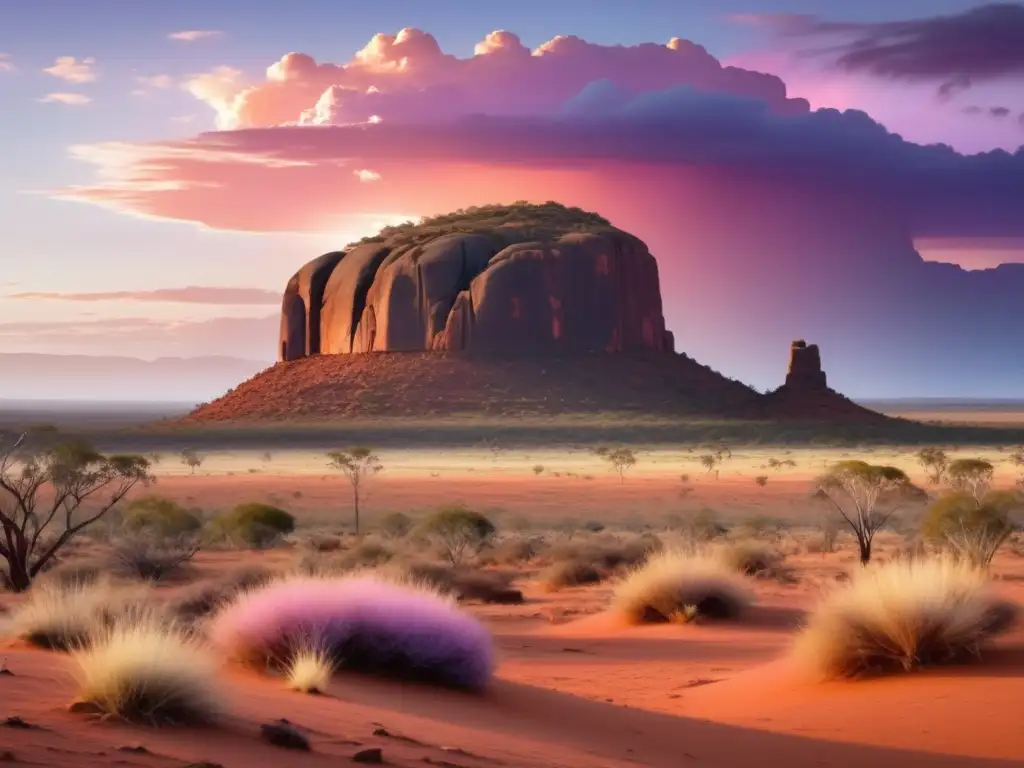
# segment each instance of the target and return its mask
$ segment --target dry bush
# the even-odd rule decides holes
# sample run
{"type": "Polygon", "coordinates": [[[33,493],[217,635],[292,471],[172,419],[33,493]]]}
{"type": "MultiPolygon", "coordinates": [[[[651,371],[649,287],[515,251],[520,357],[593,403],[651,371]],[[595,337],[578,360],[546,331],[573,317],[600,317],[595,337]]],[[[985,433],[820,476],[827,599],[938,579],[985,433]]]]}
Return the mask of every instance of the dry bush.
{"type": "Polygon", "coordinates": [[[149,724],[179,724],[208,725],[223,713],[223,706],[216,685],[216,665],[202,644],[194,637],[162,621],[143,618],[138,620],[118,622],[98,634],[87,647],[73,652],[79,701],[94,708],[97,713],[149,724]]]}
{"type": "Polygon", "coordinates": [[[513,536],[501,540],[490,553],[490,560],[496,563],[506,565],[515,565],[529,561],[541,555],[548,546],[544,539],[538,536],[529,537],[513,536]]]}
{"type": "Polygon", "coordinates": [[[94,560],[84,560],[75,562],[63,562],[43,572],[36,580],[39,585],[47,584],[59,587],[93,584],[101,580],[106,576],[108,569],[101,563],[94,560]]]}
{"type": "Polygon", "coordinates": [[[495,571],[477,571],[464,568],[454,568],[446,564],[439,564],[420,561],[393,565],[381,572],[386,576],[390,576],[399,580],[428,585],[443,594],[450,595],[461,601],[475,601],[494,604],[519,604],[523,602],[522,592],[511,587],[514,575],[495,571]]]}
{"type": "Polygon", "coordinates": [[[919,667],[952,663],[977,656],[986,641],[1010,627],[1018,610],[993,594],[985,571],[948,556],[910,560],[900,559],[859,570],[848,584],[827,598],[812,615],[808,625],[794,646],[794,656],[825,678],[846,677],[910,670],[919,667]]]}
{"type": "Polygon", "coordinates": [[[540,581],[546,591],[554,592],[562,589],[599,583],[604,578],[601,570],[593,563],[577,559],[569,559],[554,563],[541,574],[540,581]]]}
{"type": "Polygon", "coordinates": [[[706,553],[691,554],[669,551],[654,556],[616,585],[613,604],[613,609],[636,623],[676,621],[688,621],[694,618],[731,619],[739,617],[753,600],[747,581],[719,557],[706,553]]]}
{"type": "Polygon", "coordinates": [[[152,594],[145,587],[117,587],[106,581],[100,581],[92,584],[75,584],[65,585],[42,583],[35,585],[27,594],[27,598],[16,606],[6,625],[6,633],[41,648],[66,651],[87,645],[92,634],[119,621],[125,617],[148,612],[152,605],[152,594]]]}
{"type": "Polygon", "coordinates": [[[295,569],[301,574],[314,576],[321,575],[340,575],[353,571],[382,566],[395,558],[395,548],[388,543],[366,536],[350,550],[327,554],[308,552],[299,559],[295,569]]]}
{"type": "Polygon", "coordinates": [[[330,656],[329,652],[315,643],[297,649],[288,660],[285,675],[289,687],[297,691],[310,694],[322,694],[326,693],[333,675],[335,665],[330,656]]]}
{"type": "Polygon", "coordinates": [[[147,581],[157,582],[180,576],[184,573],[186,565],[199,550],[199,545],[195,541],[185,538],[173,538],[163,541],[158,541],[150,536],[140,535],[122,539],[114,544],[112,555],[112,565],[115,572],[147,581]]]}
{"type": "Polygon", "coordinates": [[[792,581],[792,572],[783,565],[784,557],[778,552],[752,541],[736,541],[712,546],[710,552],[734,571],[752,577],[785,581],[792,581]]]}
{"type": "Polygon", "coordinates": [[[228,602],[240,592],[268,584],[275,576],[269,569],[254,566],[240,569],[218,580],[190,586],[168,603],[170,613],[183,621],[194,621],[210,614],[228,602]]]}

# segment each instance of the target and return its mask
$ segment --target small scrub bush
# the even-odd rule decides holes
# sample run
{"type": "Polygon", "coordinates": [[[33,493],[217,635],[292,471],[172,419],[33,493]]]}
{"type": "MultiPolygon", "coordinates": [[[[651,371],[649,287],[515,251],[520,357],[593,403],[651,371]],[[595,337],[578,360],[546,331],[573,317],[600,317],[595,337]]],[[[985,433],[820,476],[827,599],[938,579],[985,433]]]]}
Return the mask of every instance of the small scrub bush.
{"type": "Polygon", "coordinates": [[[774,577],[780,575],[783,557],[776,552],[750,541],[738,541],[712,547],[711,552],[733,571],[749,576],[768,577],[774,577]]]}
{"type": "Polygon", "coordinates": [[[197,533],[202,527],[202,521],[197,515],[175,502],[158,496],[145,496],[131,502],[123,514],[123,526],[129,533],[146,533],[158,536],[178,536],[197,533]]]}
{"type": "Polygon", "coordinates": [[[859,570],[848,583],[830,596],[811,616],[808,624],[794,646],[794,656],[824,678],[844,678],[911,670],[921,667],[953,663],[977,656],[986,642],[1009,627],[1017,616],[1017,608],[995,597],[985,571],[946,555],[927,559],[897,560],[859,570]]]}
{"type": "Polygon", "coordinates": [[[396,539],[403,538],[411,532],[414,526],[413,520],[407,515],[401,512],[394,512],[386,515],[380,520],[379,527],[381,533],[386,537],[392,539],[396,539]]]}
{"type": "Polygon", "coordinates": [[[576,559],[571,559],[554,563],[541,574],[541,583],[546,591],[553,592],[572,587],[601,583],[603,577],[602,573],[594,563],[576,559]]]}
{"type": "Polygon", "coordinates": [[[719,558],[709,554],[687,554],[670,551],[654,556],[615,586],[613,609],[635,623],[680,621],[695,609],[697,618],[718,619],[734,619],[741,615],[753,600],[745,578],[734,571],[719,558]]]}
{"type": "Polygon", "coordinates": [[[25,600],[18,604],[7,623],[7,634],[44,649],[67,651],[87,644],[91,634],[118,621],[125,616],[145,611],[150,599],[149,591],[143,588],[132,589],[115,587],[106,582],[64,585],[44,582],[36,585],[29,591],[25,600]]]}
{"type": "Polygon", "coordinates": [[[179,629],[151,619],[117,622],[98,634],[88,647],[72,652],[79,702],[92,707],[99,713],[138,723],[208,725],[224,712],[216,685],[216,665],[199,640],[179,629]]]}
{"type": "Polygon", "coordinates": [[[377,575],[362,574],[338,578],[293,577],[240,595],[215,616],[209,629],[213,643],[229,656],[257,666],[285,668],[293,655],[315,637],[334,664],[341,668],[470,689],[482,689],[490,679],[494,663],[492,640],[486,628],[470,615],[460,610],[454,600],[441,596],[436,590],[377,575]]]}
{"type": "Polygon", "coordinates": [[[326,694],[334,672],[334,664],[328,652],[314,644],[296,650],[287,662],[286,675],[288,686],[292,689],[303,693],[314,694],[326,694]]]}
{"type": "Polygon", "coordinates": [[[262,503],[256,502],[238,505],[230,511],[214,520],[212,526],[215,535],[233,542],[256,548],[267,547],[284,535],[292,533],[295,527],[295,519],[291,514],[277,507],[262,503]]]}
{"type": "Polygon", "coordinates": [[[199,550],[198,544],[183,539],[158,542],[151,537],[142,535],[124,539],[115,544],[113,550],[113,568],[126,575],[153,582],[163,581],[181,574],[185,565],[199,550]]]}
{"type": "Polygon", "coordinates": [[[484,515],[460,504],[442,507],[425,520],[422,526],[422,533],[436,543],[447,560],[454,566],[458,566],[466,555],[478,552],[482,547],[489,543],[496,533],[495,525],[484,515]]]}

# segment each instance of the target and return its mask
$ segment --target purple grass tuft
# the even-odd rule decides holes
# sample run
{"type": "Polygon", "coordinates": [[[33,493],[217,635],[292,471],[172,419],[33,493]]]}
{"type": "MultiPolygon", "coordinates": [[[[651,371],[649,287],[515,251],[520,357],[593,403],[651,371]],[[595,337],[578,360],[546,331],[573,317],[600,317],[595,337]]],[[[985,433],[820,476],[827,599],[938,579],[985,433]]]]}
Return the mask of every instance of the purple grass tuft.
{"type": "Polygon", "coordinates": [[[362,575],[339,578],[295,578],[274,582],[241,595],[214,616],[210,633],[213,643],[229,655],[244,662],[282,667],[296,650],[314,644],[330,655],[337,667],[470,689],[482,689],[493,673],[494,655],[491,636],[485,627],[453,602],[426,588],[399,583],[376,576],[362,575]]]}

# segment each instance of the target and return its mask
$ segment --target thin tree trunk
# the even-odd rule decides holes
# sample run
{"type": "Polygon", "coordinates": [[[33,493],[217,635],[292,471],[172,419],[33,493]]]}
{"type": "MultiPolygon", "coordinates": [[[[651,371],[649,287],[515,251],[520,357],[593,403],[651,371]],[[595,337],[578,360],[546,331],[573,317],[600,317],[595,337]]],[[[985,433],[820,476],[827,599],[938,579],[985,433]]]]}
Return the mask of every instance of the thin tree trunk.
{"type": "Polygon", "coordinates": [[[358,490],[354,488],[354,506],[355,528],[356,535],[358,536],[360,532],[360,521],[359,498],[358,490]]]}

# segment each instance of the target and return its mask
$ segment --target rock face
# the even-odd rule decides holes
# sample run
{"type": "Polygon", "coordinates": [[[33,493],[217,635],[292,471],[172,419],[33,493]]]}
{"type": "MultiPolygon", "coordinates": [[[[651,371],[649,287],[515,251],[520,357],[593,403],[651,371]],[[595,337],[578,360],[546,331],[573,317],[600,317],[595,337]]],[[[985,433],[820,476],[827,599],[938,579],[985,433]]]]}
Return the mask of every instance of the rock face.
{"type": "Polygon", "coordinates": [[[487,207],[383,232],[382,236],[337,253],[326,254],[303,267],[287,284],[282,309],[280,359],[291,360],[314,354],[350,354],[386,351],[442,351],[513,356],[582,352],[673,351],[673,337],[664,327],[657,263],[642,241],[590,214],[549,204],[542,206],[487,207]]]}
{"type": "Polygon", "coordinates": [[[785,382],[787,388],[801,391],[828,390],[826,375],[822,369],[819,348],[814,344],[808,345],[804,340],[798,340],[791,343],[789,367],[785,382]]]}

